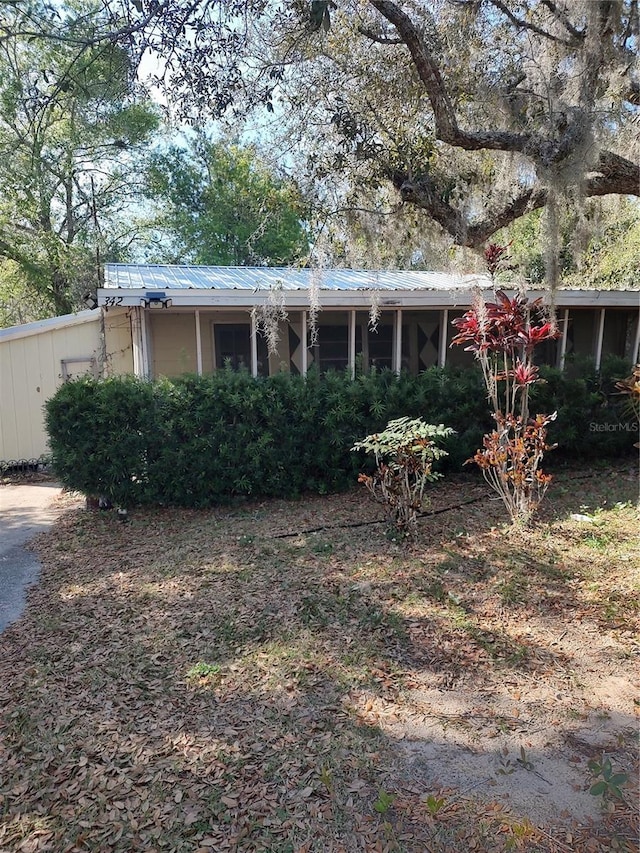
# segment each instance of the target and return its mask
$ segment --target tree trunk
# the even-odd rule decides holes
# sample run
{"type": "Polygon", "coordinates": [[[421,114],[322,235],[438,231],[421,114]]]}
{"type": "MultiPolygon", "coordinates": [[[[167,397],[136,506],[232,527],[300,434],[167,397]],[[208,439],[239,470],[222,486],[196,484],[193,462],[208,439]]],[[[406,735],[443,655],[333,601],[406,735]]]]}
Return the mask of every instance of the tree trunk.
{"type": "Polygon", "coordinates": [[[73,313],[74,305],[70,295],[70,283],[67,276],[60,269],[55,269],[51,275],[51,287],[50,292],[53,305],[57,316],[73,313]]]}

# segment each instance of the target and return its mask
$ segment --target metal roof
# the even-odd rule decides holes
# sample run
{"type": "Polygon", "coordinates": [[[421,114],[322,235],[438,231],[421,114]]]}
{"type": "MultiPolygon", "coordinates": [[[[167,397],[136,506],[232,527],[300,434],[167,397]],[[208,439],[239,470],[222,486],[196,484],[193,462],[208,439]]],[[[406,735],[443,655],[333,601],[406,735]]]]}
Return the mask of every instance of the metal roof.
{"type": "Polygon", "coordinates": [[[288,268],[195,266],[186,265],[106,264],[104,288],[159,290],[202,289],[260,291],[276,287],[286,290],[308,290],[314,277],[320,290],[346,291],[378,289],[387,291],[444,290],[467,290],[476,286],[487,288],[492,286],[490,278],[485,275],[457,275],[448,273],[393,270],[374,271],[341,269],[323,269],[319,270],[288,268]]]}

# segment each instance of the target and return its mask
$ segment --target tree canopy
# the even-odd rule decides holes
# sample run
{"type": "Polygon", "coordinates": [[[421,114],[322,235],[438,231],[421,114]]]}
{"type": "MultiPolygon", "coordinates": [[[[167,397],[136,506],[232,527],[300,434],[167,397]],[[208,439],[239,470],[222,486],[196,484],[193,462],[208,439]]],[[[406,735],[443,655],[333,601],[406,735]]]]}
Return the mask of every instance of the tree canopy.
{"type": "Polygon", "coordinates": [[[161,73],[173,98],[180,100],[182,115],[197,120],[231,110],[242,112],[259,102],[297,128],[298,137],[321,172],[348,165],[362,170],[366,163],[370,180],[391,181],[404,202],[425,210],[459,245],[475,247],[527,212],[547,206],[553,215],[558,199],[640,194],[636,133],[640,95],[637,61],[639,21],[637,0],[436,0],[430,3],[413,0],[315,0],[284,3],[255,0],[135,2],[132,6],[109,0],[113,38],[127,41],[133,50],[154,50],[161,59],[161,73]]]}
{"type": "Polygon", "coordinates": [[[175,146],[153,157],[148,173],[147,192],[161,207],[161,214],[156,224],[164,238],[160,242],[160,260],[219,265],[281,265],[299,262],[308,252],[308,238],[303,226],[305,211],[300,192],[293,182],[277,176],[251,147],[209,141],[201,135],[189,149],[175,146]]]}
{"type": "MultiPolygon", "coordinates": [[[[640,206],[634,202],[614,197],[599,203],[589,199],[580,210],[567,210],[559,222],[558,261],[563,284],[568,287],[603,289],[629,289],[640,288],[638,277],[640,250],[640,206]]],[[[522,272],[526,280],[535,284],[543,283],[545,275],[544,244],[544,222],[541,211],[537,210],[523,217],[496,235],[497,242],[508,246],[509,263],[522,272]]]]}
{"type": "MultiPolygon", "coordinates": [[[[164,85],[171,114],[198,126],[225,115],[243,118],[256,109],[268,118],[270,143],[281,146],[300,179],[305,175],[321,202],[331,196],[344,208],[356,211],[391,187],[402,205],[430,218],[454,245],[476,249],[498,232],[539,210],[544,211],[544,235],[553,248],[547,254],[547,279],[554,284],[559,272],[558,250],[568,210],[584,208],[585,199],[640,195],[639,143],[640,87],[637,50],[640,37],[639,0],[398,0],[132,0],[107,0],[91,14],[49,6],[48,17],[35,15],[27,0],[13,0],[0,28],[0,42],[18,34],[28,39],[54,36],[76,58],[90,55],[97,47],[122,48],[134,66],[143,56],[156,58],[158,85],[164,85]]],[[[63,91],[70,76],[65,70],[57,87],[63,91]]]]}
{"type": "MultiPolygon", "coordinates": [[[[129,56],[123,48],[113,44],[89,45],[79,52],[64,41],[20,38],[0,38],[0,260],[0,276],[6,285],[5,294],[28,292],[36,314],[48,306],[58,313],[69,313],[77,304],[78,290],[95,284],[99,258],[117,255],[130,237],[122,216],[135,195],[138,154],[158,124],[157,110],[131,92],[129,56]]],[[[44,15],[47,7],[39,6],[40,13],[44,15]]]]}

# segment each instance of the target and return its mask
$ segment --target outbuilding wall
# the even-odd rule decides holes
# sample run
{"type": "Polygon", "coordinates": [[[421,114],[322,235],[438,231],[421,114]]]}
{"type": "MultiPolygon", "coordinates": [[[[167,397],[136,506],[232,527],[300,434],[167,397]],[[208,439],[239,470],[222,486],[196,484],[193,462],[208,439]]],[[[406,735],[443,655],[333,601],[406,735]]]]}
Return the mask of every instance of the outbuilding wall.
{"type": "Polygon", "coordinates": [[[36,459],[49,451],[44,422],[44,404],[64,380],[89,372],[97,375],[102,371],[101,313],[93,311],[33,323],[0,331],[0,461],[5,462],[36,459]]]}

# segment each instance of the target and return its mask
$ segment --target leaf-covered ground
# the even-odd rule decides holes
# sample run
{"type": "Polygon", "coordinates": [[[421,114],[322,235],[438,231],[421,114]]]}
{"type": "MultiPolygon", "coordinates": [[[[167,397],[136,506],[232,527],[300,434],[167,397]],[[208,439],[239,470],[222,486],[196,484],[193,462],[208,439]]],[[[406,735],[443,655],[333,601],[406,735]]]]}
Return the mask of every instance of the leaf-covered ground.
{"type": "Polygon", "coordinates": [[[413,547],[389,541],[380,511],[363,490],[343,495],[198,512],[167,510],[133,512],[125,525],[112,513],[71,510],[36,544],[44,566],[23,618],[0,635],[0,851],[271,851],[509,851],[633,851],[638,837],[636,756],[638,567],[637,473],[628,466],[590,476],[570,472],[557,477],[540,520],[528,531],[506,529],[500,506],[477,481],[458,479],[433,487],[433,510],[447,509],[421,520],[413,547]],[[588,764],[609,757],[625,799],[588,793],[596,778],[588,764]]]}

